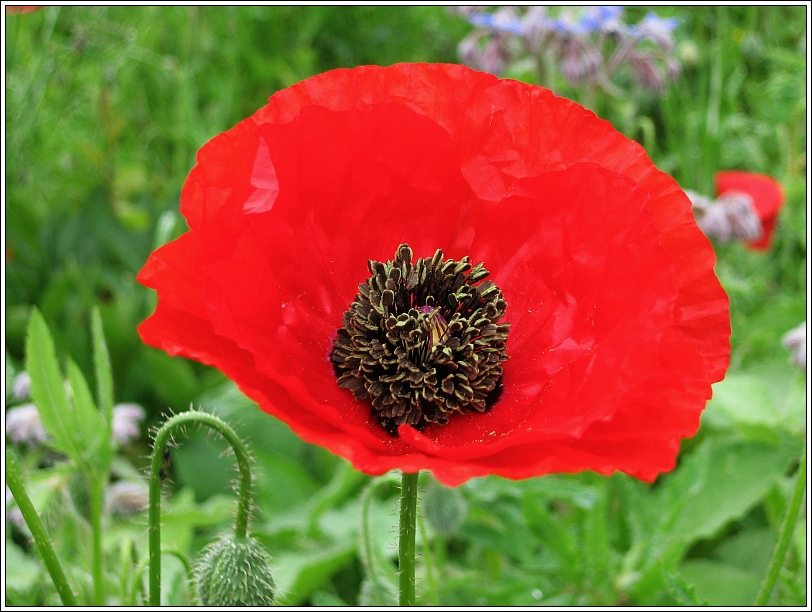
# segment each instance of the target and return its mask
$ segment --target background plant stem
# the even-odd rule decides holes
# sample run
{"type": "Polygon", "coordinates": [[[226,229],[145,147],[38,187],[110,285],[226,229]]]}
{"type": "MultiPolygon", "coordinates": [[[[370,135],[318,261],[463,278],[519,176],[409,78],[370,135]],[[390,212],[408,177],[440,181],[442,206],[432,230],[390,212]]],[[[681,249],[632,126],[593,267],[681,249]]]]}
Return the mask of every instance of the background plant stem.
{"type": "Polygon", "coordinates": [[[754,605],[759,606],[766,605],[775,585],[779,573],[784,563],[785,558],[797,520],[805,489],[806,481],[806,450],[804,450],[800,460],[795,486],[786,512],[777,544],[775,549],[766,575],[756,599],[754,605]]]}
{"type": "Polygon", "coordinates": [[[92,548],[92,572],[94,588],[94,605],[99,606],[104,605],[104,583],[103,568],[102,531],[102,519],[104,488],[104,483],[101,475],[97,474],[89,474],[91,491],[91,522],[93,543],[92,548]]]}
{"type": "Polygon", "coordinates": [[[402,475],[402,494],[400,516],[399,547],[398,553],[399,557],[399,568],[400,606],[415,606],[415,549],[416,515],[418,484],[418,473],[404,473],[402,475]]]}
{"type": "Polygon", "coordinates": [[[44,529],[37,513],[24,487],[11,452],[7,448],[6,453],[6,483],[11,491],[18,506],[35,541],[40,555],[52,579],[63,604],[67,606],[77,606],[78,603],[65,574],[57,558],[52,545],[44,529]]]}

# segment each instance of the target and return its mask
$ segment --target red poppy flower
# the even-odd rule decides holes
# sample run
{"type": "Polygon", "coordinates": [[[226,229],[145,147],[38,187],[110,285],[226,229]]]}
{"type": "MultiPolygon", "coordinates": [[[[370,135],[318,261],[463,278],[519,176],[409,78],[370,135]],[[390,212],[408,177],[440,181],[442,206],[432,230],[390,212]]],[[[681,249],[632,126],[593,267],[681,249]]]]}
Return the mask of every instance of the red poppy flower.
{"type": "Polygon", "coordinates": [[[43,6],[6,6],[6,14],[21,14],[33,12],[37,11],[45,7],[43,6]]]}
{"type": "MultiPolygon", "coordinates": [[[[184,186],[180,207],[192,230],[153,253],[138,279],[158,291],[158,310],[139,327],[145,343],[218,367],[264,410],[283,420],[306,441],[322,445],[369,474],[427,469],[451,486],[488,473],[518,479],[553,472],[621,470],[647,481],[674,466],[680,438],[694,434],[713,382],[723,379],[729,360],[729,301],[713,272],[714,251],[693,220],[690,202],[673,180],[655,168],[641,148],[587,110],[544,89],[453,65],[403,64],[385,68],[370,66],[330,71],[278,92],[254,115],[204,145],[184,186]],[[431,320],[430,339],[458,352],[470,340],[475,363],[491,363],[490,380],[476,379],[484,393],[474,398],[464,379],[474,362],[458,364],[463,382],[444,380],[414,393],[467,396],[477,409],[453,410],[446,424],[428,421],[385,428],[365,394],[378,398],[381,388],[368,381],[339,387],[334,366],[345,311],[361,302],[375,280],[361,287],[378,265],[394,278],[388,261],[411,253],[398,247],[408,242],[416,260],[396,275],[399,292],[439,248],[448,259],[483,262],[507,304],[502,322],[509,323],[505,363],[493,365],[478,338],[451,339],[453,311],[431,320]]],[[[368,345],[369,359],[405,359],[396,347],[368,345]]],[[[474,282],[461,263],[460,282],[481,297],[496,291],[474,282]]],[[[413,299],[414,317],[432,317],[430,305],[413,299]]],[[[501,323],[481,332],[482,337],[505,331],[501,323]]],[[[419,381],[432,377],[406,361],[419,381]]],[[[400,381],[380,383],[392,391],[400,381]]]]}
{"type": "Polygon", "coordinates": [[[752,199],[753,208],[762,225],[762,234],[761,238],[746,243],[748,247],[757,250],[769,250],[778,214],[783,204],[784,198],[783,190],[780,184],[768,175],[738,171],[719,171],[715,175],[717,193],[717,197],[735,192],[743,193],[752,199]]]}

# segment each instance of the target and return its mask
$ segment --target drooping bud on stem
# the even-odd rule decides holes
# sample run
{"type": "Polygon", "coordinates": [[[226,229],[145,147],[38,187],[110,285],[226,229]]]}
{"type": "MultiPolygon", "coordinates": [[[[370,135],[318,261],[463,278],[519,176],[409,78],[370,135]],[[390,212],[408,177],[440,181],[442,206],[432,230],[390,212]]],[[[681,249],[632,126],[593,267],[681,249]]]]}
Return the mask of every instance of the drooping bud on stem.
{"type": "Polygon", "coordinates": [[[164,451],[174,429],[191,424],[200,424],[211,428],[223,435],[233,450],[238,463],[239,475],[238,506],[235,522],[234,540],[240,542],[247,541],[247,529],[251,504],[251,474],[249,456],[245,446],[232,428],[220,418],[207,413],[192,410],[172,416],[159,428],[155,436],[151,458],[149,517],[149,544],[150,606],[160,606],[161,560],[160,523],[161,475],[164,463],[164,451]]]}

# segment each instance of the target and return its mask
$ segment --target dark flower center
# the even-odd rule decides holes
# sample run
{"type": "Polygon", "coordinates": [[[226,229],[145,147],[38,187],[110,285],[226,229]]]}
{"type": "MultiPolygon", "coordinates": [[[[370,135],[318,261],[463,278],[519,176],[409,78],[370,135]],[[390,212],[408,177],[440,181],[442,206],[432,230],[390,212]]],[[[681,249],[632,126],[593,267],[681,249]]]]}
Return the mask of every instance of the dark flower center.
{"type": "Polygon", "coordinates": [[[373,417],[391,435],[396,436],[398,425],[408,424],[420,429],[431,423],[446,424],[454,411],[464,414],[469,408],[484,413],[501,394],[502,363],[507,360],[506,345],[509,323],[498,323],[508,307],[499,288],[490,279],[482,282],[489,273],[481,263],[472,267],[467,256],[458,261],[444,258],[439,248],[433,256],[412,262],[413,252],[406,243],[397,248],[394,260],[385,263],[369,260],[368,266],[372,276],[359,286],[359,293],[343,316],[343,325],[338,331],[331,356],[339,386],[351,390],[357,399],[371,399],[373,417]]]}

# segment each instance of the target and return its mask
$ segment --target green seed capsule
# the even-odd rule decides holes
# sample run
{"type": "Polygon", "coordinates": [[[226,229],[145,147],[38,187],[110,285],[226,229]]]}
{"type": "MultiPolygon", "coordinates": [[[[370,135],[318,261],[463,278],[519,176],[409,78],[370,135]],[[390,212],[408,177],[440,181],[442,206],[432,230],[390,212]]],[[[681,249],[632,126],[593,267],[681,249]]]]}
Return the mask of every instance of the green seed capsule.
{"type": "Polygon", "coordinates": [[[204,549],[194,568],[194,585],[200,604],[207,606],[269,606],[273,604],[276,591],[270,567],[270,556],[261,544],[255,539],[250,537],[238,539],[231,533],[221,537],[204,549]]]}

